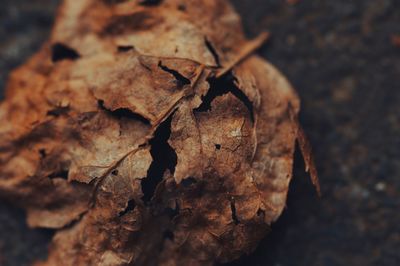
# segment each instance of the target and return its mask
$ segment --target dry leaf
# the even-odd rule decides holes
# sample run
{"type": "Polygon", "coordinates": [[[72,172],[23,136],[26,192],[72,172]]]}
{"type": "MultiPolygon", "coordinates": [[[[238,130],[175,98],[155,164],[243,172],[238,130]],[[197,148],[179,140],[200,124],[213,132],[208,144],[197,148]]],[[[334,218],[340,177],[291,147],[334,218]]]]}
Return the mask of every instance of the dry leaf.
{"type": "Polygon", "coordinates": [[[247,41],[241,29],[240,18],[226,1],[203,0],[181,1],[65,0],[60,8],[50,40],[24,65],[11,74],[5,100],[0,107],[0,194],[26,209],[30,227],[57,228],[48,258],[42,265],[139,265],[210,265],[215,262],[227,262],[253,250],[285,207],[288,186],[292,176],[293,153],[297,139],[317,187],[317,177],[309,147],[297,120],[299,100],[289,83],[273,66],[251,53],[269,36],[264,34],[252,41],[247,41]]]}

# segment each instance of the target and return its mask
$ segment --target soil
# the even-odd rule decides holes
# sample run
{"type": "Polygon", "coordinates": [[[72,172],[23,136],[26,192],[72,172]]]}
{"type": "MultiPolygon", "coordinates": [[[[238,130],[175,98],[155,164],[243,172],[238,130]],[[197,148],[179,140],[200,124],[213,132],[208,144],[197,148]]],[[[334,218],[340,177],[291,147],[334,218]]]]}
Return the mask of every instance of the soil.
{"type": "MultiPolygon", "coordinates": [[[[232,0],[242,17],[248,37],[253,37],[265,30],[271,31],[272,39],[258,52],[284,72],[298,92],[302,100],[301,120],[313,146],[322,186],[322,197],[318,198],[306,174],[298,154],[295,167],[295,177],[291,185],[287,207],[282,216],[272,227],[272,231],[260,244],[256,251],[228,265],[298,266],[375,265],[400,265],[400,79],[400,48],[395,39],[400,33],[400,2],[396,0],[319,0],[315,1],[253,0],[232,0]]],[[[0,16],[0,93],[2,98],[8,73],[34,53],[48,36],[58,0],[2,0],[0,16]]],[[[0,198],[0,264],[5,266],[16,265],[27,265],[38,259],[45,258],[52,232],[48,230],[32,230],[25,225],[25,214],[0,198]]]]}

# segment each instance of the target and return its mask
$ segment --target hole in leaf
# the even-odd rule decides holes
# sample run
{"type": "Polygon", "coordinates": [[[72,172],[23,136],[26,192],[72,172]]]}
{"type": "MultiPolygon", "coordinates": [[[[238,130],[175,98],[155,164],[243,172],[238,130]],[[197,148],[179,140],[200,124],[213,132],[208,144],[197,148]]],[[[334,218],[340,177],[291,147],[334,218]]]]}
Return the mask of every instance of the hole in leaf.
{"type": "Polygon", "coordinates": [[[200,112],[206,112],[210,110],[211,110],[211,104],[214,99],[219,96],[221,96],[229,92],[229,86],[230,84],[225,81],[225,77],[222,77],[218,79],[214,78],[209,78],[208,80],[210,87],[206,95],[202,96],[202,102],[200,106],[193,111],[200,112]]]}
{"type": "Polygon", "coordinates": [[[143,122],[143,123],[148,125],[150,124],[149,120],[148,120],[142,116],[131,111],[130,109],[126,108],[120,108],[113,111],[108,109],[104,106],[104,101],[102,100],[98,100],[98,105],[100,109],[101,109],[110,115],[118,119],[126,118],[129,119],[137,120],[143,122]]]}
{"type": "Polygon", "coordinates": [[[232,88],[232,90],[230,92],[234,95],[240,100],[242,101],[242,102],[247,108],[249,112],[252,122],[254,122],[254,114],[253,105],[252,103],[246,95],[235,85],[232,88]]]}
{"type": "Polygon", "coordinates": [[[63,60],[75,60],[81,57],[80,56],[80,55],[73,49],[65,45],[60,43],[57,43],[52,46],[52,60],[53,62],[57,62],[63,60]]]}
{"type": "Polygon", "coordinates": [[[47,116],[51,116],[58,117],[60,116],[68,113],[70,108],[69,107],[69,106],[62,107],[60,106],[48,111],[47,114],[47,116]]]}
{"type": "Polygon", "coordinates": [[[235,225],[236,223],[236,225],[240,223],[240,222],[237,216],[236,211],[235,202],[232,200],[230,203],[231,211],[232,215],[232,219],[234,223],[235,225]]]}
{"type": "Polygon", "coordinates": [[[63,170],[63,169],[61,170],[53,173],[48,176],[49,179],[60,178],[64,179],[65,180],[69,179],[68,178],[69,171],[67,170],[63,170]]]}
{"type": "Polygon", "coordinates": [[[117,48],[118,52],[127,52],[134,49],[134,46],[118,46],[117,48]]]}
{"type": "Polygon", "coordinates": [[[166,66],[162,65],[162,64],[161,60],[158,65],[162,70],[171,74],[172,75],[173,75],[177,82],[177,86],[180,87],[184,87],[182,86],[188,85],[191,83],[190,80],[185,77],[177,71],[169,68],[166,66]]]}
{"type": "Polygon", "coordinates": [[[149,142],[151,146],[150,152],[153,159],[151,164],[147,173],[147,178],[142,179],[141,183],[143,195],[142,199],[146,204],[150,201],[153,196],[157,186],[162,180],[164,174],[167,169],[173,174],[177,163],[177,156],[173,148],[167,143],[171,133],[172,113],[169,118],[162,122],[156,130],[153,137],[149,142]]]}
{"type": "Polygon", "coordinates": [[[224,75],[219,78],[212,77],[207,80],[209,82],[210,88],[205,96],[202,97],[202,102],[200,106],[193,111],[198,112],[206,112],[211,110],[211,103],[216,97],[221,96],[225,94],[230,92],[236,97],[246,106],[249,111],[250,118],[254,123],[254,117],[253,106],[251,102],[245,94],[236,86],[235,82],[235,78],[230,71],[224,75]]]}
{"type": "Polygon", "coordinates": [[[119,217],[121,217],[129,212],[134,210],[136,206],[135,202],[132,198],[131,200],[129,200],[126,208],[124,209],[126,210],[124,210],[119,213],[119,217]]]}
{"type": "Polygon", "coordinates": [[[42,159],[44,159],[47,155],[47,153],[45,149],[39,149],[39,154],[42,159]]]}
{"type": "Polygon", "coordinates": [[[206,38],[205,39],[205,44],[208,50],[209,50],[212,55],[217,66],[220,66],[220,61],[219,56],[217,52],[211,42],[206,38]]]}
{"type": "Polygon", "coordinates": [[[145,1],[141,1],[140,4],[146,6],[153,6],[161,4],[162,0],[143,0],[145,1]]]}
{"type": "Polygon", "coordinates": [[[119,173],[117,169],[114,170],[110,173],[115,176],[118,176],[118,172],[119,173]]]}

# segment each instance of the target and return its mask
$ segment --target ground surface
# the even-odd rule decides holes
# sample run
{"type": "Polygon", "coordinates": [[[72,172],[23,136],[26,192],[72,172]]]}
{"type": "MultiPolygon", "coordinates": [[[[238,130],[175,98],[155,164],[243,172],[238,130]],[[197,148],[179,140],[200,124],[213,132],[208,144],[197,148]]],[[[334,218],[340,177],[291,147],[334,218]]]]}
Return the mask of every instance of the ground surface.
{"type": "MultiPolygon", "coordinates": [[[[318,200],[299,162],[296,168],[296,177],[292,184],[287,208],[280,220],[273,226],[273,230],[254,253],[230,265],[305,266],[322,265],[326,266],[345,265],[400,265],[400,51],[391,41],[391,35],[400,34],[400,2],[396,0],[313,0],[288,1],[280,0],[232,0],[243,19],[248,36],[254,36],[265,29],[272,32],[272,40],[258,52],[282,70],[296,87],[303,102],[301,119],[314,147],[315,155],[321,178],[323,197],[318,200]]],[[[2,0],[0,11],[0,91],[4,90],[5,80],[10,70],[20,64],[39,47],[48,34],[57,2],[50,0],[2,0]]],[[[0,265],[26,265],[35,260],[46,256],[46,249],[52,232],[39,230],[29,230],[24,223],[24,214],[0,199],[0,265]]]]}

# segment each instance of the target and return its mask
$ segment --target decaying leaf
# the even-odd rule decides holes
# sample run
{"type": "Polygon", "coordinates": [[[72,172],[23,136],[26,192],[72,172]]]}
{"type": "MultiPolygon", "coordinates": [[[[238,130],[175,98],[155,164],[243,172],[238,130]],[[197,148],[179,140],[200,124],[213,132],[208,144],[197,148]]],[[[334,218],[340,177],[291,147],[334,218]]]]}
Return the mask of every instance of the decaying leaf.
{"type": "Polygon", "coordinates": [[[284,208],[292,170],[294,148],[297,139],[317,187],[316,173],[308,145],[297,120],[299,100],[289,83],[272,65],[251,53],[267,38],[266,33],[252,41],[245,40],[239,18],[227,1],[203,0],[126,1],[120,0],[65,0],[60,8],[50,40],[24,65],[11,74],[5,99],[0,108],[0,194],[26,209],[30,226],[57,229],[47,261],[42,265],[157,265],[209,265],[215,262],[228,262],[254,249],[284,208]]]}

